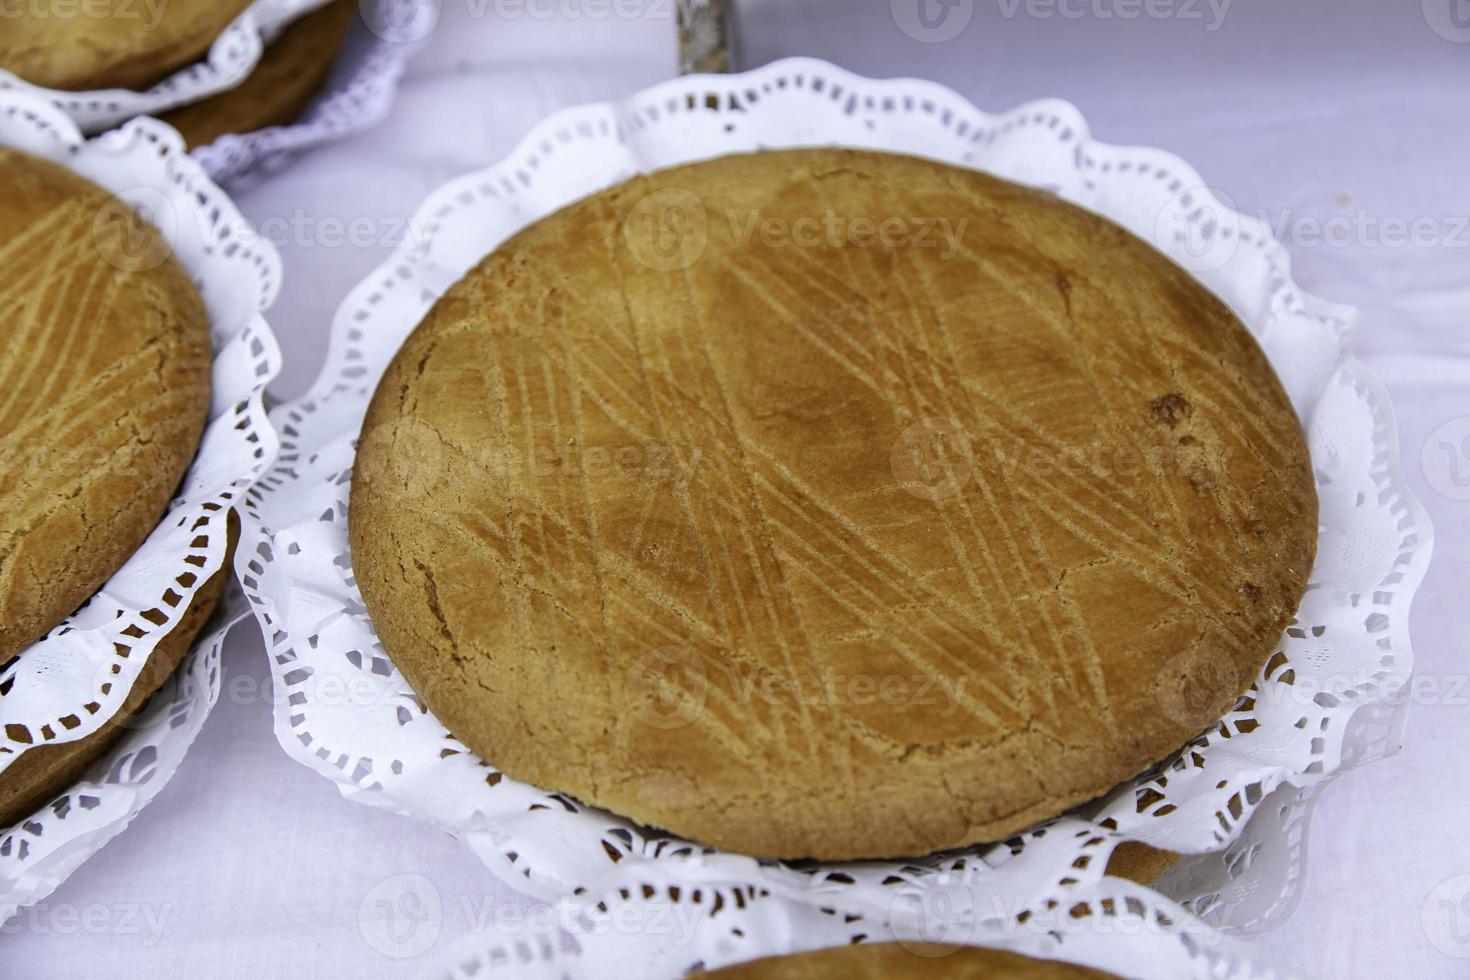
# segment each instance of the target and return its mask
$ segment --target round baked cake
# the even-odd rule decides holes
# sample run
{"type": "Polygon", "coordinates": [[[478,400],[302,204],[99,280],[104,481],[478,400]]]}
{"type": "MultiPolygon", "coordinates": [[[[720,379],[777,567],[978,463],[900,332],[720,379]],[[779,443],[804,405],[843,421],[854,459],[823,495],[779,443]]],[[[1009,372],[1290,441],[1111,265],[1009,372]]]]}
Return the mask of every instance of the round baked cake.
{"type": "Polygon", "coordinates": [[[193,457],[207,416],[212,355],[206,311],[199,293],[158,232],[110,194],[59,165],[12,150],[0,149],[0,266],[6,273],[0,296],[0,538],[0,664],[34,642],[82,604],[135,552],[159,521],[193,457]]]}
{"type": "Polygon", "coordinates": [[[201,59],[225,28],[250,5],[251,0],[86,0],[85,6],[78,1],[70,17],[57,4],[19,3],[4,17],[0,35],[0,67],[35,85],[72,92],[112,88],[144,90],[181,68],[201,59]]]}
{"type": "Polygon", "coordinates": [[[348,516],[355,576],[383,645],[423,701],[463,743],[508,775],[708,845],[765,857],[839,859],[908,855],[1003,838],[1102,794],[1195,738],[1236,702],[1273,652],[1304,591],[1317,543],[1315,487],[1301,425],[1260,347],[1223,303],[1150,246],[1101,218],[1040,191],[931,161],[867,152],[819,149],[728,157],[643,176],[574,204],[517,234],[451,287],[407,340],[379,383],[362,430],[348,516]]]}
{"type": "Polygon", "coordinates": [[[288,124],[296,120],[327,79],[335,56],[358,10],[355,0],[335,0],[291,23],[265,50],[259,63],[240,85],[202,100],[163,113],[160,118],[179,131],[189,147],[208,145],[224,134],[245,133],[272,126],[288,124]]]}
{"type": "Polygon", "coordinates": [[[913,943],[885,943],[834,948],[780,957],[769,957],[700,974],[715,980],[926,980],[940,977],[950,980],[1106,980],[1113,975],[1065,962],[1035,959],[1007,951],[968,946],[928,945],[913,943]]]}

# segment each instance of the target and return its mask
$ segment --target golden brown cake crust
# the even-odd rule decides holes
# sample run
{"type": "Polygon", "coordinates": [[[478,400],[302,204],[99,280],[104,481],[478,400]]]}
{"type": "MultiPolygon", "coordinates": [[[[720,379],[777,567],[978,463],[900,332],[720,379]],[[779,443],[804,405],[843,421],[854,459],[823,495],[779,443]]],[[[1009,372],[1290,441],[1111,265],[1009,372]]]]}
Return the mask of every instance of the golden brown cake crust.
{"type": "Polygon", "coordinates": [[[0,266],[6,273],[0,296],[0,538],[0,663],[38,639],[86,600],[135,552],[159,521],[196,450],[208,410],[212,353],[203,299],[156,232],[106,192],[56,164],[0,148],[0,266]]]}
{"type": "Polygon", "coordinates": [[[93,734],[74,741],[45,745],[27,750],[0,773],[0,828],[11,826],[40,810],[84,776],[89,768],[129,731],[129,723],[178,668],[211,615],[231,574],[233,548],[238,536],[238,521],[232,512],[229,524],[229,544],[221,567],[196,592],[192,602],[173,629],[158,641],[119,711],[93,734]]]}
{"type": "Polygon", "coordinates": [[[1226,307],[1152,248],[1112,224],[1039,191],[916,158],[812,149],[731,157],[639,178],[573,205],[515,236],[448,291],[404,344],[380,383],[364,423],[349,512],[354,572],[383,644],[420,696],[459,739],[509,775],[708,844],[760,856],[841,859],[916,854],[1004,837],[1097,796],[1167,755],[1221,716],[1253,681],[1297,609],[1316,550],[1316,494],[1301,426],[1261,349],[1226,307]],[[924,221],[947,218],[953,241],[921,245],[924,221]],[[874,242],[870,227],[897,217],[911,238],[874,242]],[[838,230],[782,237],[830,214],[850,221],[838,230]]]}
{"type": "Polygon", "coordinates": [[[295,121],[326,80],[337,51],[358,10],[355,0],[336,0],[290,24],[265,51],[259,64],[240,85],[227,91],[165,113],[159,117],[179,131],[190,148],[211,144],[223,134],[244,133],[295,121]]]}
{"type": "Polygon", "coordinates": [[[1106,980],[1113,975],[1060,961],[1039,960],[1006,951],[974,947],[926,946],[922,944],[888,943],[842,947],[781,957],[769,957],[701,974],[713,980],[925,980],[942,977],[951,980],[1106,980]]]}
{"type": "Polygon", "coordinates": [[[219,35],[249,4],[251,0],[89,0],[84,13],[80,5],[73,16],[60,16],[54,5],[18,4],[18,16],[6,18],[0,31],[0,66],[32,84],[68,91],[86,91],[111,88],[143,90],[183,67],[202,58],[219,35]]]}

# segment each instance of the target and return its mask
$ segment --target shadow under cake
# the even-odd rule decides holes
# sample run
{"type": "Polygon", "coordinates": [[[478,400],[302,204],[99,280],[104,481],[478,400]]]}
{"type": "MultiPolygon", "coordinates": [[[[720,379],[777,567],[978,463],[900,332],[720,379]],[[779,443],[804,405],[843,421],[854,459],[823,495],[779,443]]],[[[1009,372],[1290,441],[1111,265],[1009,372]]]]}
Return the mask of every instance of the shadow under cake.
{"type": "Polygon", "coordinates": [[[1230,309],[1155,249],[1112,223],[1047,193],[932,161],[861,151],[814,149],[727,157],[642,176],[576,203],[516,234],[448,290],[407,340],[381,380],[363,424],[348,513],[354,572],[382,644],[420,697],[462,742],[507,775],[705,844],[762,857],[844,859],[913,855],[1004,838],[1108,792],[1212,726],[1250,686],[1296,612],[1316,553],[1317,498],[1302,426],[1260,347],[1230,309]]]}
{"type": "Polygon", "coordinates": [[[336,55],[350,26],[356,21],[357,5],[355,0],[335,0],[291,23],[266,49],[256,68],[237,87],[164,113],[159,117],[179,131],[190,148],[211,144],[223,134],[244,133],[294,122],[327,80],[336,55]]]}
{"type": "Polygon", "coordinates": [[[73,741],[41,745],[23,753],[0,774],[0,828],[8,827],[39,811],[85,775],[87,770],[131,730],[135,721],[179,667],[212,614],[232,572],[232,553],[238,534],[237,520],[231,515],[229,545],[222,566],[200,587],[182,618],[155,646],[119,711],[92,734],[73,741]]]}
{"type": "Polygon", "coordinates": [[[1127,841],[1117,846],[1111,856],[1105,872],[1109,876],[1122,878],[1143,885],[1151,885],[1158,881],[1166,871],[1179,862],[1180,854],[1156,848],[1139,842],[1127,841]]]}

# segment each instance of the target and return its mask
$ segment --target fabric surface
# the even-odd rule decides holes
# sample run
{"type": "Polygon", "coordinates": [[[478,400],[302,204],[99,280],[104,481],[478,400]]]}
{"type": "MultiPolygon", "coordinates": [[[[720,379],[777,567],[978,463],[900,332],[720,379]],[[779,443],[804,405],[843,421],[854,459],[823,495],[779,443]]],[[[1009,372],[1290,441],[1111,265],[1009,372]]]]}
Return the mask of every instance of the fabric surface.
{"type": "MultiPolygon", "coordinates": [[[[992,111],[1045,95],[1074,101],[1101,140],[1163,147],[1182,155],[1244,212],[1265,215],[1288,244],[1303,288],[1362,308],[1359,350],[1389,386],[1399,411],[1405,470],[1437,524],[1436,560],[1413,612],[1418,670],[1402,755],[1351,774],[1327,789],[1315,815],[1303,902],[1292,919],[1258,941],[1281,961],[1323,978],[1448,977],[1470,974],[1470,782],[1462,777],[1470,734],[1470,671],[1464,651],[1470,616],[1462,594],[1470,577],[1470,221],[1470,129],[1464,125],[1470,34],[1449,0],[1389,5],[1367,0],[1155,0],[961,0],[918,20],[914,0],[746,0],[739,4],[744,68],[789,55],[816,55],[868,76],[927,76],[992,111]]],[[[459,844],[431,827],[344,801],[327,782],[287,759],[272,737],[268,672],[259,639],[247,625],[230,639],[222,701],[178,775],[131,828],[38,908],[0,927],[0,951],[6,975],[146,977],[405,977],[461,935],[513,921],[528,904],[497,883],[459,844]]],[[[408,74],[396,109],[382,129],[315,152],[241,196],[244,213],[283,249],[288,276],[272,320],[289,360],[275,391],[299,394],[319,369],[331,314],[346,292],[404,239],[413,207],[444,180],[499,159],[533,123],[561,107],[623,95],[672,75],[676,59],[672,3],[612,4],[592,0],[446,1],[440,25],[408,74]]]]}

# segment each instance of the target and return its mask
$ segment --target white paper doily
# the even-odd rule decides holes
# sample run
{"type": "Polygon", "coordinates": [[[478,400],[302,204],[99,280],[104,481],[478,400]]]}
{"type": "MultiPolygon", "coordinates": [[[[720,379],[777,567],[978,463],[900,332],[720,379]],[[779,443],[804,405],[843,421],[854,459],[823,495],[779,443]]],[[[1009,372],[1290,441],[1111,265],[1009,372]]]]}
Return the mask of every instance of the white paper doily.
{"type": "Polygon", "coordinates": [[[145,91],[111,89],[73,92],[36,86],[0,68],[0,91],[12,89],[40,95],[67,113],[86,133],[98,132],[137,116],[154,115],[231,88],[245,78],[259,61],[265,44],[286,24],[328,0],[256,0],[231,23],[212,44],[204,59],[174,73],[145,91]]]}
{"type": "MultiPolygon", "coordinates": [[[[663,875],[636,889],[626,889],[593,908],[563,903],[517,916],[492,930],[465,937],[434,958],[420,974],[423,980],[677,980],[695,969],[714,969],[754,959],[864,943],[899,942],[923,950],[941,966],[945,954],[965,945],[987,946],[1034,957],[1069,961],[1120,976],[1156,980],[1287,980],[1297,975],[1268,962],[1248,946],[1195,919],[1177,905],[1139,885],[1112,876],[1081,882],[1058,892],[1055,903],[1018,924],[1006,916],[950,916],[942,921],[905,901],[896,902],[896,923],[888,924],[777,896],[758,886],[716,878],[663,875]]],[[[409,908],[432,929],[437,893],[425,891],[409,908]]],[[[423,933],[405,928],[398,946],[381,950],[391,955],[410,955],[423,933]]],[[[407,883],[398,897],[406,899],[416,883],[407,883]]]]}
{"type": "Polygon", "coordinates": [[[1003,894],[1015,916],[1038,906],[1083,856],[1077,842],[1134,840],[1201,856],[1167,879],[1172,894],[1234,929],[1260,926],[1288,907],[1300,874],[1306,793],[1337,773],[1393,750],[1398,706],[1379,708],[1409,677],[1408,607],[1429,559],[1429,524],[1400,474],[1393,417],[1382,388],[1346,350],[1351,311],[1304,294],[1291,280],[1288,255],[1263,224],[1226,208],[1189,166],[1166,152],[1095,143],[1075,107],[1050,99],[991,116],[940,86],[913,80],[871,81],[818,61],[796,58],[741,75],[683,77],[618,102],[567,110],[539,125],[506,160],[434,192],[414,219],[425,232],[353,291],[336,314],[327,364],[309,393],[272,413],[284,437],[279,462],[248,496],[237,567],[266,637],[275,679],[291,696],[276,709],[276,735],[291,756],[327,776],[350,798],[429,821],[463,838],[496,873],[538,897],[595,896],[642,873],[695,874],[709,868],[789,897],[804,896],[882,922],[898,888],[943,893],[953,908],[1003,894]],[[1049,189],[1154,241],[1226,300],[1258,335],[1308,425],[1322,504],[1320,558],[1302,613],[1247,698],[1211,732],[1098,804],[1000,845],[902,863],[791,866],[722,854],[681,842],[507,778],[471,754],[424,709],[379,646],[352,577],[345,526],[354,444],[369,397],[390,358],[436,297],[494,246],[533,220],[639,172],[735,152],[803,145],[846,145],[925,155],[1049,189]],[[1354,721],[1366,708],[1377,724],[1354,721]]]}
{"type": "MultiPolygon", "coordinates": [[[[250,233],[231,202],[188,157],[176,132],[151,120],[139,120],[88,142],[62,111],[32,94],[0,91],[0,144],[53,160],[104,187],[148,216],[160,229],[205,299],[215,349],[208,425],[176,499],[146,542],[82,608],[0,669],[0,772],[32,747],[82,739],[118,713],[154,646],[178,624],[202,584],[224,566],[229,512],[243,492],[269,465],[278,443],[262,404],[264,388],[280,369],[279,349],[261,312],[273,302],[280,283],[280,259],[273,247],[250,233]]],[[[103,821],[59,823],[51,809],[33,818],[32,836],[48,835],[47,854],[73,845],[81,856],[98,828],[120,826],[114,806],[103,821]],[[72,827],[81,835],[70,845],[72,827]]],[[[162,782],[167,772],[159,765],[149,778],[162,782]]]]}
{"type": "Polygon", "coordinates": [[[371,21],[357,20],[347,35],[327,85],[298,122],[242,134],[228,134],[192,153],[216,182],[232,183],[246,176],[268,172],[294,153],[357,133],[376,125],[387,115],[409,58],[423,45],[439,15],[439,0],[378,0],[370,5],[364,1],[359,7],[371,21]]]}
{"type": "Polygon", "coordinates": [[[221,684],[220,656],[226,634],[248,613],[232,582],[200,640],[172,677],[137,717],[129,722],[127,734],[79,781],[38,812],[14,827],[0,829],[0,923],[20,910],[45,899],[81,865],[127,827],[173,776],[218,698],[221,684]]]}

